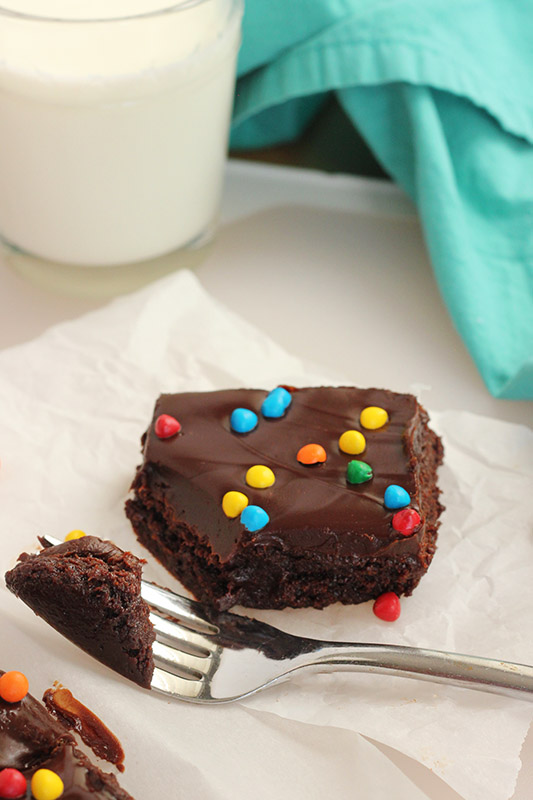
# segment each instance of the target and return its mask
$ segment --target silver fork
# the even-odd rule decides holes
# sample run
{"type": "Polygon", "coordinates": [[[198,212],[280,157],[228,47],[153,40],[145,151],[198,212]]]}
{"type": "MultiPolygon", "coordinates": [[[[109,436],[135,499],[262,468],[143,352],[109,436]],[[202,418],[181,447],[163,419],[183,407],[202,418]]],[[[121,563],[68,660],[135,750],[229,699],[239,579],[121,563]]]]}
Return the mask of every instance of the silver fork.
{"type": "Polygon", "coordinates": [[[533,667],[490,659],[411,647],[375,644],[322,641],[289,634],[262,622],[232,613],[224,612],[214,615],[203,605],[143,581],[141,594],[153,610],[150,617],[157,634],[153,649],[156,666],[152,680],[152,688],[171,696],[196,703],[222,703],[240,699],[266,688],[287,680],[300,671],[329,672],[341,670],[381,673],[414,678],[478,689],[525,699],[533,699],[533,667]]]}
{"type": "MultiPolygon", "coordinates": [[[[142,581],[140,593],[151,609],[150,616],[156,635],[153,651],[155,665],[151,688],[171,697],[196,703],[222,703],[238,700],[286,680],[303,670],[316,672],[353,671],[401,676],[466,687],[523,699],[533,699],[533,667],[520,664],[486,658],[411,647],[366,643],[351,643],[324,641],[292,635],[259,621],[229,612],[216,613],[202,604],[179,595],[150,582],[142,581]]],[[[50,545],[60,544],[59,540],[46,536],[40,539],[50,545]]]]}

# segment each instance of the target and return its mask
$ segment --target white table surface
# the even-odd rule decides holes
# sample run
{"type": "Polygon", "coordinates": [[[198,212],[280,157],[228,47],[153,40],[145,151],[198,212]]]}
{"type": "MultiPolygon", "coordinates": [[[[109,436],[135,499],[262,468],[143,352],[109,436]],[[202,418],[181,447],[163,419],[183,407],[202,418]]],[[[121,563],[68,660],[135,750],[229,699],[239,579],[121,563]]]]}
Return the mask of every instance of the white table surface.
{"type": "Polygon", "coordinates": [[[222,228],[212,245],[202,251],[160,259],[148,268],[35,271],[28,280],[28,266],[0,252],[0,290],[3,301],[0,348],[28,341],[58,321],[74,318],[105,303],[115,293],[181,266],[192,267],[209,293],[261,328],[293,354],[322,363],[359,385],[406,390],[415,383],[429,387],[421,397],[430,409],[459,408],[533,426],[533,403],[494,399],[488,393],[441,300],[432,273],[414,208],[400,190],[387,182],[233,161],[229,163],[222,212],[222,228]]]}
{"type": "MultiPolygon", "coordinates": [[[[222,210],[222,226],[213,244],[202,250],[158,260],[148,268],[101,270],[35,269],[6,252],[0,253],[0,291],[2,299],[0,349],[32,339],[52,325],[106,304],[111,296],[183,265],[193,269],[206,289],[216,298],[266,332],[294,355],[323,364],[354,385],[384,387],[401,391],[423,385],[422,401],[430,409],[462,409],[533,427],[533,403],[498,400],[490,396],[447,313],[435,283],[414,208],[400,190],[385,182],[233,161],[228,164],[222,210]]],[[[386,747],[381,748],[434,800],[456,800],[459,796],[428,770],[386,747]]],[[[524,744],[523,767],[513,800],[530,800],[533,787],[533,735],[524,744]]]]}

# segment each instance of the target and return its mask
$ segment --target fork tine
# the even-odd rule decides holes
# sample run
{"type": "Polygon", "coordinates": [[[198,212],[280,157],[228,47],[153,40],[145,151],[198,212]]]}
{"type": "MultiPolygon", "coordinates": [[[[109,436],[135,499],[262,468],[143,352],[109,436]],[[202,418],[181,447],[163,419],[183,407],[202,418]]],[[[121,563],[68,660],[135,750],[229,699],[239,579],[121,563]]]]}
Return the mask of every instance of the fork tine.
{"type": "Polygon", "coordinates": [[[62,541],[54,537],[45,534],[38,537],[46,547],[56,546],[62,543],[62,541]]]}
{"type": "Polygon", "coordinates": [[[195,632],[178,624],[178,623],[164,618],[154,612],[150,612],[150,621],[154,628],[157,640],[183,651],[200,658],[206,658],[212,655],[217,650],[217,646],[213,640],[210,640],[195,632]]]}
{"type": "Polygon", "coordinates": [[[183,624],[201,633],[209,635],[218,633],[219,629],[205,619],[201,604],[146,581],[142,581],[141,588],[141,594],[144,600],[151,606],[178,620],[183,624]]]}
{"type": "Polygon", "coordinates": [[[168,671],[188,679],[196,680],[200,680],[206,676],[214,662],[212,658],[200,658],[168,646],[163,643],[157,641],[153,643],[152,650],[156,666],[162,667],[168,671]]]}
{"type": "Polygon", "coordinates": [[[186,700],[188,699],[193,700],[199,698],[202,693],[205,693],[205,686],[204,681],[187,679],[170,673],[163,669],[156,667],[153,674],[151,684],[151,688],[164,694],[186,700]]]}

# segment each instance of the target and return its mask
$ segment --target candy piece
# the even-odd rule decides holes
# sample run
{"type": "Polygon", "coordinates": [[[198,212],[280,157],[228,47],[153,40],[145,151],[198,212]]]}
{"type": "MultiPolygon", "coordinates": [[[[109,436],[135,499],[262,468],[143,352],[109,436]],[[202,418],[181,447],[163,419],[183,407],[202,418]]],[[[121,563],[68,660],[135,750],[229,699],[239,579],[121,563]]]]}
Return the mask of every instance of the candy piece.
{"type": "Polygon", "coordinates": [[[304,465],[312,465],[325,462],[327,457],[325,449],[321,445],[314,443],[310,443],[300,448],[297,454],[297,460],[304,465]]]}
{"type": "Polygon", "coordinates": [[[62,779],[56,773],[49,769],[41,768],[35,772],[31,779],[31,790],[35,800],[56,800],[63,794],[64,786],[62,779]]]}
{"type": "Polygon", "coordinates": [[[22,773],[19,770],[11,768],[6,768],[0,771],[0,798],[3,800],[15,800],[21,797],[26,793],[27,783],[26,779],[22,773]]]}
{"type": "Polygon", "coordinates": [[[411,535],[420,525],[421,519],[419,514],[416,510],[405,508],[395,514],[392,519],[392,528],[405,536],[411,535]]]}
{"type": "Polygon", "coordinates": [[[394,621],[399,618],[401,611],[401,606],[399,597],[393,592],[386,592],[378,597],[373,604],[373,613],[379,618],[385,621],[394,621]]]}
{"type": "Polygon", "coordinates": [[[339,437],[339,447],[342,452],[352,455],[358,455],[364,452],[366,445],[366,441],[364,436],[361,432],[354,430],[347,430],[339,437]]]}
{"type": "Polygon", "coordinates": [[[275,481],[275,476],[273,471],[269,467],[262,465],[254,465],[247,470],[245,478],[247,484],[254,488],[267,488],[273,485],[275,481]]]}
{"type": "Polygon", "coordinates": [[[380,407],[370,406],[362,410],[360,416],[360,422],[363,427],[373,430],[381,428],[387,423],[389,418],[386,410],[380,407]]]}
{"type": "Polygon", "coordinates": [[[243,434],[251,431],[258,425],[258,416],[251,410],[243,408],[235,408],[230,417],[230,426],[234,432],[243,434]]]}
{"type": "Polygon", "coordinates": [[[400,509],[410,504],[410,494],[404,489],[397,485],[392,484],[387,487],[384,496],[384,504],[387,509],[400,509]]]}
{"type": "Polygon", "coordinates": [[[0,678],[0,697],[7,702],[12,703],[20,702],[24,698],[28,692],[29,688],[28,680],[23,673],[16,671],[7,671],[0,678]]]}
{"type": "Polygon", "coordinates": [[[269,516],[261,507],[254,505],[249,505],[242,511],[240,520],[244,527],[251,532],[259,531],[267,525],[269,521],[269,516]]]}
{"type": "Polygon", "coordinates": [[[261,411],[264,417],[269,418],[281,418],[292,402],[292,395],[284,388],[279,386],[268,394],[261,406],[261,411]]]}
{"type": "Polygon", "coordinates": [[[235,518],[240,515],[244,508],[248,505],[249,501],[246,495],[241,492],[235,491],[230,491],[225,493],[222,500],[222,507],[225,514],[230,518],[235,518]]]}
{"type": "Polygon", "coordinates": [[[172,416],[167,414],[162,414],[156,419],[155,426],[155,432],[158,437],[162,439],[171,438],[180,432],[181,428],[180,422],[172,416]]]}
{"type": "Polygon", "coordinates": [[[71,531],[65,536],[65,541],[70,541],[82,538],[86,536],[85,532],[81,530],[76,529],[71,531]]]}
{"type": "Polygon", "coordinates": [[[350,484],[360,484],[371,480],[373,476],[372,467],[363,461],[353,460],[347,464],[346,479],[350,484]]]}

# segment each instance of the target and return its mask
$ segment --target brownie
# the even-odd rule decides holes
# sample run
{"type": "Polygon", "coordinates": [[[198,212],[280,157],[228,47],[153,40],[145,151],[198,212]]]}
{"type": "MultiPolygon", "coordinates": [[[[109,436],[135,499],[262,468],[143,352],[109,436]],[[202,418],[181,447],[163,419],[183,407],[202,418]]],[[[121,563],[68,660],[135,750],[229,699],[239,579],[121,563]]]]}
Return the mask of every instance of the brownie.
{"type": "Polygon", "coordinates": [[[141,596],[142,562],[131,553],[123,551],[110,542],[91,536],[81,538],[44,549],[38,554],[22,554],[17,565],[5,575],[6,585],[36,613],[67,638],[103,663],[142,686],[149,688],[154,667],[151,647],[155,636],[149,617],[149,609],[141,596]]]}
{"type": "Polygon", "coordinates": [[[335,602],[360,603],[389,591],[410,595],[427,569],[435,551],[440,506],[435,474],[443,453],[439,437],[428,427],[428,415],[413,396],[384,390],[344,387],[284,388],[290,405],[273,419],[260,411],[268,394],[265,390],[240,390],[162,395],[156,403],[152,423],[142,438],[144,458],[132,485],[134,496],[127,502],[126,512],[140,541],[199,599],[222,611],[236,604],[255,608],[323,607],[335,602]],[[250,504],[264,510],[269,521],[257,531],[242,523],[245,515],[229,519],[222,507],[222,499],[229,490],[244,493],[250,504]],[[408,492],[408,509],[419,514],[419,525],[408,535],[395,529],[397,510],[385,507],[383,494],[391,484],[408,492]],[[275,483],[267,488],[253,488],[246,483],[246,471],[253,465],[267,466],[274,472],[275,483]],[[356,456],[342,452],[338,438],[347,430],[360,431],[367,442],[364,451],[356,456]],[[257,415],[257,424],[250,432],[236,433],[230,422],[234,409],[247,409],[257,415]],[[387,421],[374,430],[361,426],[360,413],[370,406],[386,411],[387,421]],[[318,443],[326,461],[306,465],[298,460],[300,447],[318,443]],[[346,476],[352,461],[363,475],[363,483],[351,483],[346,476]],[[157,428],[168,416],[180,421],[181,430],[157,428]]]}
{"type": "Polygon", "coordinates": [[[8,703],[0,697],[0,770],[11,768],[18,770],[25,776],[28,786],[23,798],[32,798],[30,783],[32,775],[40,768],[50,769],[61,777],[64,785],[62,800],[134,800],[131,796],[120,787],[114,775],[104,772],[90,762],[87,756],[77,749],[75,739],[32,695],[28,694],[18,703],[8,703]]]}

